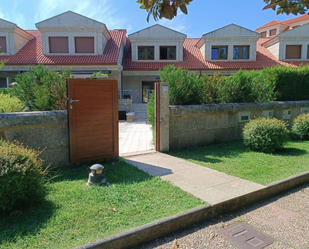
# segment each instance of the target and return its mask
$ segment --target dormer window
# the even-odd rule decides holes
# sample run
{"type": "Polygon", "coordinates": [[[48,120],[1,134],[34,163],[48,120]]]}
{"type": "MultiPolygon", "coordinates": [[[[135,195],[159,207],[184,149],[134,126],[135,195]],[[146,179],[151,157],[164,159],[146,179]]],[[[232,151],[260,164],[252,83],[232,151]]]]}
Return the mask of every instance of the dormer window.
{"type": "Polygon", "coordinates": [[[302,46],[300,45],[286,45],[286,59],[301,59],[301,52],[302,46]]]}
{"type": "Polygon", "coordinates": [[[138,49],[138,60],[154,60],[154,46],[139,46],[138,49]]]}
{"type": "Polygon", "coordinates": [[[249,46],[234,46],[233,49],[233,59],[249,59],[249,46]]]}
{"type": "Polygon", "coordinates": [[[261,38],[266,38],[267,34],[267,32],[265,31],[260,33],[261,34],[261,38]]]}
{"type": "Polygon", "coordinates": [[[49,52],[52,53],[69,53],[69,50],[68,37],[49,37],[49,52]]]}
{"type": "Polygon", "coordinates": [[[212,46],[211,57],[212,60],[222,60],[227,59],[228,50],[228,46],[212,46]]]}
{"type": "Polygon", "coordinates": [[[176,60],[176,46],[160,46],[160,60],[176,60]]]}
{"type": "Polygon", "coordinates": [[[75,37],[75,53],[94,53],[94,37],[75,37]]]}
{"type": "Polygon", "coordinates": [[[275,36],[277,32],[277,30],[275,29],[273,29],[269,31],[269,35],[271,36],[275,36]]]}
{"type": "Polygon", "coordinates": [[[0,36],[0,52],[3,53],[7,53],[7,52],[6,37],[4,36],[0,36]]]}

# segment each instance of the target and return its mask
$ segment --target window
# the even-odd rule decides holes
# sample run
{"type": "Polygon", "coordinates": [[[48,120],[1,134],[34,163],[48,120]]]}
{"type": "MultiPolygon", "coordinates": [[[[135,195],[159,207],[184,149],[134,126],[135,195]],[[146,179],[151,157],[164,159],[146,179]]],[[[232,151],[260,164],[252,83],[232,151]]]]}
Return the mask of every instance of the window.
{"type": "Polygon", "coordinates": [[[276,34],[277,29],[276,31],[276,29],[272,29],[271,31],[270,29],[270,36],[275,36],[276,34]]]}
{"type": "Polygon", "coordinates": [[[249,59],[249,46],[234,46],[233,51],[233,59],[249,59]]]}
{"type": "Polygon", "coordinates": [[[0,88],[7,88],[7,79],[5,78],[0,78],[0,88]]]}
{"type": "Polygon", "coordinates": [[[153,46],[151,47],[138,47],[138,59],[141,60],[154,60],[154,48],[153,46]]]}
{"type": "Polygon", "coordinates": [[[286,45],[286,59],[301,59],[301,45],[286,45]]]}
{"type": "Polygon", "coordinates": [[[214,46],[212,47],[211,58],[214,59],[227,59],[228,47],[226,46],[214,46]]]}
{"type": "Polygon", "coordinates": [[[5,36],[0,36],[0,52],[3,53],[7,53],[6,38],[5,36]]]}
{"type": "Polygon", "coordinates": [[[160,60],[175,60],[176,58],[176,46],[164,46],[160,47],[160,60]]]}
{"type": "Polygon", "coordinates": [[[94,53],[94,37],[75,37],[75,53],[94,53]]]}
{"type": "Polygon", "coordinates": [[[68,38],[69,37],[49,37],[49,52],[52,53],[69,53],[68,38]]]}
{"type": "Polygon", "coordinates": [[[267,32],[265,31],[260,33],[261,34],[261,38],[265,38],[267,36],[267,32]]]}

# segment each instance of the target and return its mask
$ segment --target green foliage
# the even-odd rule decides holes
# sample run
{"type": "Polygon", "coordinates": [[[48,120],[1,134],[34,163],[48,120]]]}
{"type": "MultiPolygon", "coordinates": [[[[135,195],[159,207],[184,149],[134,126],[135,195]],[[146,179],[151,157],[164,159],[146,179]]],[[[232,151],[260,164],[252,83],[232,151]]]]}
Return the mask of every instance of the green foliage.
{"type": "Polygon", "coordinates": [[[147,120],[151,125],[153,130],[154,130],[155,124],[155,93],[151,93],[149,96],[149,102],[147,104],[147,120]]]}
{"type": "Polygon", "coordinates": [[[44,196],[46,192],[46,184],[45,180],[46,170],[42,170],[42,160],[38,158],[39,151],[23,147],[21,144],[14,144],[4,140],[0,140],[0,211],[9,211],[15,208],[19,207],[23,204],[30,204],[34,201],[44,196]]]}
{"type": "Polygon", "coordinates": [[[159,71],[161,82],[169,82],[169,86],[170,102],[171,105],[195,105],[202,104],[205,97],[205,77],[200,77],[194,73],[191,73],[187,70],[179,68],[177,69],[172,65],[167,65],[164,69],[159,71]]]}
{"type": "Polygon", "coordinates": [[[147,21],[148,23],[151,14],[156,22],[159,18],[165,18],[170,20],[174,18],[177,14],[178,8],[185,14],[189,14],[188,13],[186,5],[189,5],[189,3],[194,0],[164,0],[166,1],[158,0],[137,0],[137,3],[141,4],[140,9],[144,9],[148,12],[147,21]]]}
{"type": "Polygon", "coordinates": [[[66,80],[66,79],[71,77],[71,70],[61,70],[59,73],[54,71],[50,71],[40,63],[37,67],[30,66],[28,72],[23,74],[19,74],[16,78],[17,84],[13,89],[13,95],[19,98],[27,108],[31,111],[40,111],[61,110],[65,110],[67,107],[66,80]]]}
{"type": "Polygon", "coordinates": [[[256,102],[267,102],[275,100],[275,95],[274,91],[275,85],[274,77],[266,70],[256,71],[249,71],[239,70],[236,74],[224,78],[217,86],[217,97],[216,102],[221,103],[233,103],[256,102]]]}
{"type": "Polygon", "coordinates": [[[17,112],[23,111],[23,105],[19,99],[15,97],[12,97],[8,94],[4,94],[0,93],[0,113],[4,113],[17,112]]]}
{"type": "Polygon", "coordinates": [[[298,116],[293,120],[293,124],[291,130],[293,136],[298,139],[303,140],[309,140],[309,113],[307,114],[302,114],[298,116]]]}
{"type": "Polygon", "coordinates": [[[274,90],[276,92],[278,101],[286,101],[305,100],[309,100],[309,66],[305,65],[298,68],[288,67],[284,67],[278,66],[272,69],[267,69],[275,76],[276,86],[274,90]]]}
{"type": "Polygon", "coordinates": [[[275,119],[268,119],[261,117],[250,121],[244,126],[243,130],[243,134],[244,144],[250,149],[254,151],[264,152],[269,153],[279,149],[284,145],[287,140],[289,132],[286,123],[281,120],[275,119]]]}
{"type": "Polygon", "coordinates": [[[291,13],[295,15],[300,14],[305,14],[307,11],[309,7],[309,0],[265,0],[263,1],[267,4],[263,9],[263,10],[272,8],[270,9],[276,10],[277,8],[277,15],[279,14],[283,14],[283,13],[287,14],[287,15],[291,13]]]}
{"type": "Polygon", "coordinates": [[[11,94],[12,92],[12,88],[4,88],[0,89],[0,95],[1,93],[4,94],[11,94]]]}
{"type": "Polygon", "coordinates": [[[91,75],[91,79],[105,79],[109,78],[108,75],[109,74],[103,73],[100,71],[98,72],[96,72],[91,75]]]}

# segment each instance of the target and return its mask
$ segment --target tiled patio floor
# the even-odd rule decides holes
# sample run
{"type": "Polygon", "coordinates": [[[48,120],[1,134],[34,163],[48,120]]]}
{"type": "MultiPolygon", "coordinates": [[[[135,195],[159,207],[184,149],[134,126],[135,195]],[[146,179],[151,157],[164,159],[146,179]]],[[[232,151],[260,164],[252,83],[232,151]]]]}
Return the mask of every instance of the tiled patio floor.
{"type": "Polygon", "coordinates": [[[122,155],[139,152],[145,151],[154,150],[155,147],[153,143],[151,126],[144,121],[135,121],[131,123],[129,123],[125,121],[119,121],[119,152],[120,156],[122,155]]]}

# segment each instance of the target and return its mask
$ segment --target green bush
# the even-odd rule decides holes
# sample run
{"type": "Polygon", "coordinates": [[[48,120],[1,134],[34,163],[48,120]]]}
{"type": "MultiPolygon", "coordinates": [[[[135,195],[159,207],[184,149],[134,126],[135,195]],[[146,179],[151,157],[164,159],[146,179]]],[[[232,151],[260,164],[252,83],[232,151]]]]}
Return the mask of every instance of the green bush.
{"type": "Polygon", "coordinates": [[[17,143],[15,144],[4,140],[0,140],[0,211],[9,211],[15,208],[17,208],[24,204],[29,204],[45,196],[46,190],[46,177],[47,170],[42,168],[42,160],[37,157],[41,153],[37,150],[28,149],[17,143]]]}
{"type": "Polygon", "coordinates": [[[11,88],[1,88],[0,90],[0,94],[11,94],[13,89],[11,88]]]}
{"type": "Polygon", "coordinates": [[[298,116],[293,120],[293,124],[291,130],[293,136],[298,139],[303,140],[309,140],[309,113],[307,114],[302,114],[298,116]]]}
{"type": "Polygon", "coordinates": [[[286,101],[305,100],[309,100],[309,66],[308,65],[304,66],[300,66],[299,68],[278,66],[272,69],[267,69],[275,75],[276,79],[276,86],[274,91],[276,92],[278,101],[286,101]]]}
{"type": "Polygon", "coordinates": [[[30,66],[28,72],[23,74],[19,74],[16,78],[17,85],[13,89],[13,95],[19,98],[27,108],[31,111],[42,111],[61,110],[65,110],[67,107],[66,82],[66,79],[71,77],[71,70],[62,70],[59,72],[49,70],[41,64],[36,67],[30,66]]]}
{"type": "Polygon", "coordinates": [[[23,105],[19,99],[15,97],[12,97],[8,94],[4,94],[0,93],[0,113],[18,112],[23,111],[23,105]]]}
{"type": "Polygon", "coordinates": [[[243,134],[244,144],[250,149],[254,151],[265,152],[269,153],[279,149],[284,145],[287,140],[289,132],[287,128],[287,124],[281,120],[275,119],[268,119],[261,117],[255,119],[250,121],[244,126],[243,130],[243,134]]]}
{"type": "Polygon", "coordinates": [[[257,102],[267,102],[275,100],[275,91],[274,93],[275,84],[274,77],[266,71],[249,71],[239,70],[236,74],[226,77],[222,81],[217,84],[217,88],[216,93],[217,97],[216,102],[221,103],[234,103],[257,102]]]}
{"type": "Polygon", "coordinates": [[[169,86],[170,102],[171,105],[195,105],[202,104],[205,97],[205,77],[201,77],[195,73],[191,73],[187,70],[179,68],[177,69],[172,65],[167,65],[164,69],[159,71],[160,78],[161,82],[169,82],[169,86]]]}
{"type": "Polygon", "coordinates": [[[149,102],[147,104],[147,120],[152,126],[154,129],[155,123],[155,94],[153,93],[152,92],[149,96],[149,102]]]}

